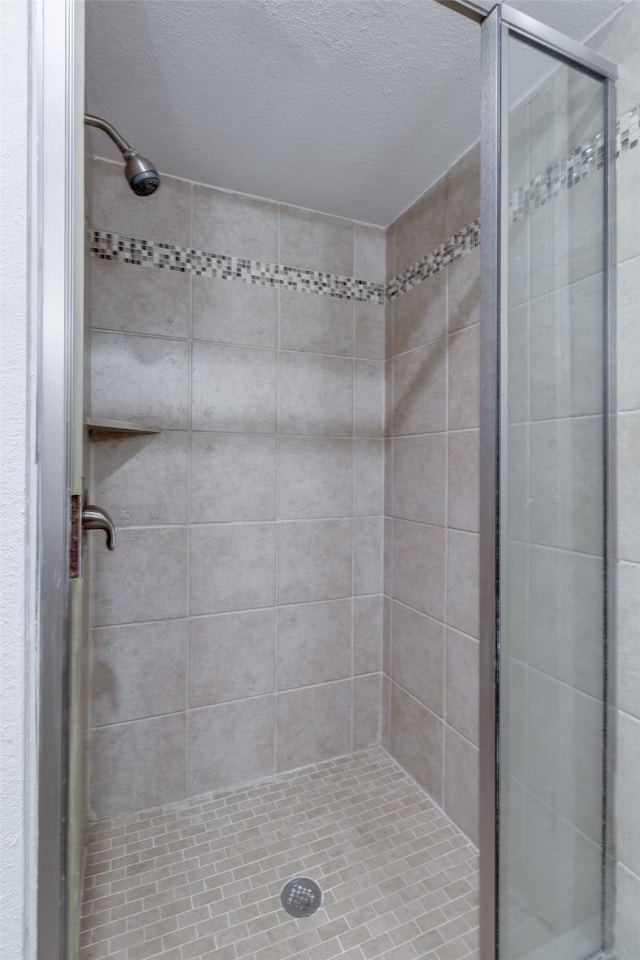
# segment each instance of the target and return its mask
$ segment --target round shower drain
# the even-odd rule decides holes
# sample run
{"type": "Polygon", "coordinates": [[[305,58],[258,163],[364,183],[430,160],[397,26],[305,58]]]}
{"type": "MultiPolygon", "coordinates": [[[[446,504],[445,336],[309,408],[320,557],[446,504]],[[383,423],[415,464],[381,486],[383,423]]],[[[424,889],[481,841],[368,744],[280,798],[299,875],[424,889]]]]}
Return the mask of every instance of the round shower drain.
{"type": "Polygon", "coordinates": [[[291,880],[285,885],[281,893],[281,902],[285,910],[294,917],[304,917],[313,914],[320,906],[322,902],[322,890],[316,882],[306,877],[299,877],[291,880]]]}

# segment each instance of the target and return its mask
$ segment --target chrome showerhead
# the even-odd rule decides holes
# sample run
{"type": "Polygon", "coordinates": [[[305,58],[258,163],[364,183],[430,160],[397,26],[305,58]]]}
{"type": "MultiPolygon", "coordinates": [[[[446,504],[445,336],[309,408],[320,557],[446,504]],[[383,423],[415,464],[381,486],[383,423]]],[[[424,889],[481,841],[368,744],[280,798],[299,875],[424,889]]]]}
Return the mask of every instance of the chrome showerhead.
{"type": "Polygon", "coordinates": [[[122,154],[125,160],[124,174],[133,192],[139,196],[148,196],[156,192],[160,185],[160,176],[152,163],[143,157],[125,141],[110,123],[98,117],[90,115],[84,115],[86,124],[103,130],[114,142],[122,154]]]}
{"type": "Polygon", "coordinates": [[[160,187],[160,178],[158,173],[151,162],[138,154],[136,151],[131,151],[128,156],[125,154],[126,161],[124,173],[127,180],[132,190],[139,196],[148,196],[154,193],[160,187]]]}

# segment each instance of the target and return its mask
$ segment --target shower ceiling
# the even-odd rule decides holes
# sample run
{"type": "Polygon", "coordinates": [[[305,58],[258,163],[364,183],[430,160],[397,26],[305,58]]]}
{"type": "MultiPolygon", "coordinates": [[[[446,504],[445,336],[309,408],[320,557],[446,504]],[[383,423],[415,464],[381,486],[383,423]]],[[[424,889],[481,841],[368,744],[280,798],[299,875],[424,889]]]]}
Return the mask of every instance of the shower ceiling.
{"type": "MultiPolygon", "coordinates": [[[[87,5],[87,109],[111,121],[156,161],[162,173],[381,225],[391,223],[479,137],[479,26],[431,0],[137,0],[92,0],[87,5]]],[[[585,39],[623,4],[620,0],[532,0],[512,4],[576,39],[585,39]]],[[[96,155],[120,160],[116,150],[93,134],[96,155]]],[[[521,76],[523,93],[535,78],[521,76]]]]}

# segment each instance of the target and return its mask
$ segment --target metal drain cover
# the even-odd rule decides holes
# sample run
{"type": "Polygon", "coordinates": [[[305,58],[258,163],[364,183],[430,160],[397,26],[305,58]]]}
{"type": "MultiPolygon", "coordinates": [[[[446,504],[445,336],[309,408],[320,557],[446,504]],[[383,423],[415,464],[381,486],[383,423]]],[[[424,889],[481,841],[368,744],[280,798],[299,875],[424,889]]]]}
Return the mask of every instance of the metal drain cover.
{"type": "Polygon", "coordinates": [[[299,877],[291,880],[285,885],[281,893],[281,902],[285,910],[294,917],[304,917],[313,914],[320,906],[322,902],[322,890],[316,882],[306,877],[299,877]]]}

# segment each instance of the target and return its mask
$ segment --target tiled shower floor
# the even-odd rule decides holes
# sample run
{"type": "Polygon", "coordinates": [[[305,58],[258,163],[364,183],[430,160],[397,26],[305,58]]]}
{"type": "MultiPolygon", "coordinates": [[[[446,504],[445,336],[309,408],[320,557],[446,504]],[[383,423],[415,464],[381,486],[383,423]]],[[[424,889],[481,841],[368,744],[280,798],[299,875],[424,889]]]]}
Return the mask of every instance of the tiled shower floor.
{"type": "Polygon", "coordinates": [[[334,956],[354,960],[458,960],[477,957],[477,850],[382,749],[374,748],[227,794],[207,795],[145,812],[93,824],[88,847],[80,960],[149,960],[177,960],[254,958],[258,960],[328,960],[334,956]],[[318,880],[324,891],[323,906],[312,916],[296,921],[280,905],[279,894],[285,882],[296,875],[318,880]]]}

